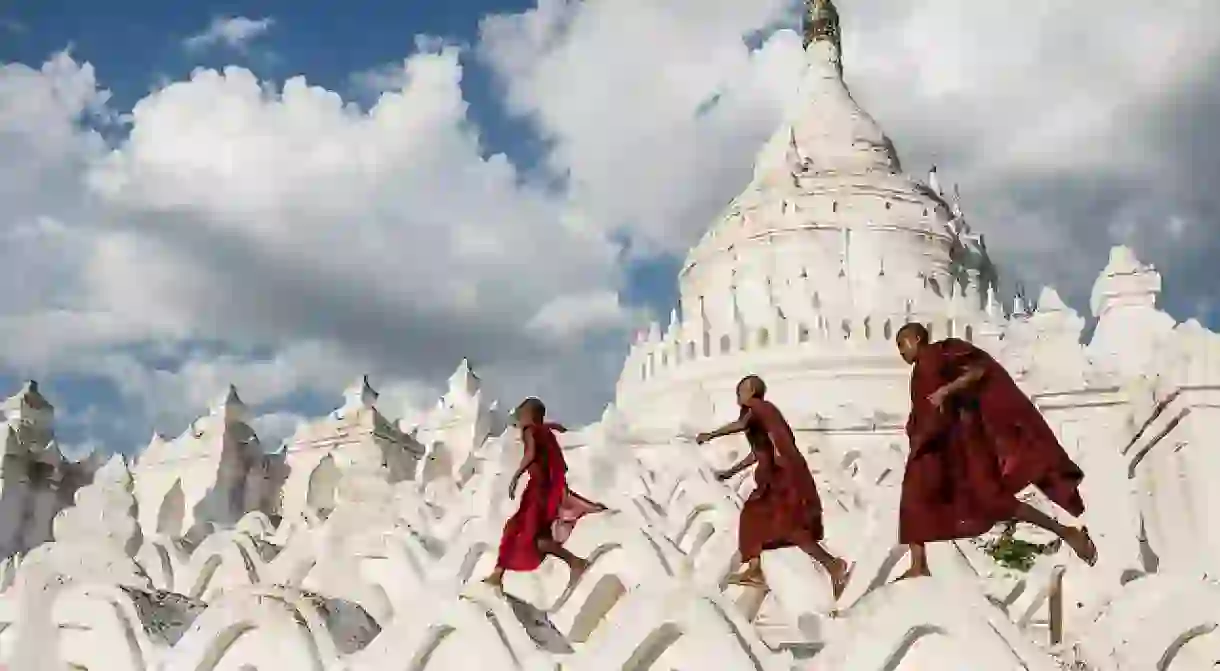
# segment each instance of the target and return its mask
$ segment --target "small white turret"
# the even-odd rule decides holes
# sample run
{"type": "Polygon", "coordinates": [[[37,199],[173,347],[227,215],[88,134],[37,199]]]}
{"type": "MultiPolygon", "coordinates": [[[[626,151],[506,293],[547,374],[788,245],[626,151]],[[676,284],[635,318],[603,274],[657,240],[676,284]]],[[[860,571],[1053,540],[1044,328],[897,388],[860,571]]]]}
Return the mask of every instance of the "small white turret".
{"type": "Polygon", "coordinates": [[[473,397],[481,388],[481,381],[473,370],[469,359],[464,357],[460,362],[454,373],[450,377],[448,381],[449,397],[473,397]]]}
{"type": "Polygon", "coordinates": [[[363,375],[346,388],[343,393],[345,402],[344,408],[348,409],[368,409],[374,407],[380,395],[370,386],[368,375],[363,375]]]}
{"type": "Polygon", "coordinates": [[[224,425],[235,424],[249,424],[251,417],[249,408],[241,399],[235,386],[231,383],[227,389],[213,404],[211,408],[211,415],[223,420],[224,425]]]}

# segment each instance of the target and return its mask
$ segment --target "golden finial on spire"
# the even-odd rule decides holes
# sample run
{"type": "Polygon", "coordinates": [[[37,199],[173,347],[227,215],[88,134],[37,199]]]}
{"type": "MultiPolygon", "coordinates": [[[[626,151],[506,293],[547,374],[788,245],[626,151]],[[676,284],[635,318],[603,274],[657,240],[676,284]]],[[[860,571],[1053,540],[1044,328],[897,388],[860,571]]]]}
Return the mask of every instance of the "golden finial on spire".
{"type": "Polygon", "coordinates": [[[805,10],[802,23],[803,37],[803,43],[806,48],[815,41],[826,40],[832,42],[837,51],[841,51],[839,14],[833,0],[804,0],[805,10]]]}

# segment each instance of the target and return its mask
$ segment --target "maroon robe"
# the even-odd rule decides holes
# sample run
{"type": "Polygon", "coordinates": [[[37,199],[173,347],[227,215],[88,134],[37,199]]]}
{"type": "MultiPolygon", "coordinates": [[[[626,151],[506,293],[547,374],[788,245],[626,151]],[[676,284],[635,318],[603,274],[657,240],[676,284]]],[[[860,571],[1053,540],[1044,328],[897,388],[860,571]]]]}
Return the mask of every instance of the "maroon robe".
{"type": "Polygon", "coordinates": [[[587,514],[604,511],[606,507],[583,498],[569,489],[566,480],[566,463],[558,441],[549,425],[532,425],[523,427],[523,438],[526,432],[532,434],[535,448],[534,460],[526,467],[529,479],[521,495],[518,511],[505,523],[496,566],[510,571],[532,571],[540,566],[544,557],[537,546],[540,540],[553,540],[560,543],[565,542],[580,519],[587,514]]]}
{"type": "Polygon", "coordinates": [[[739,550],[743,563],[755,559],[765,550],[806,545],[820,541],[823,537],[822,508],[814,479],[803,456],[797,448],[792,430],[779,410],[768,401],[753,398],[742,410],[743,416],[748,410],[751,416],[746,429],[746,436],[757,462],[754,470],[755,488],[744,503],[739,520],[739,550]]]}
{"type": "Polygon", "coordinates": [[[1084,474],[1065,452],[1053,432],[1029,398],[1020,389],[1000,364],[985,352],[964,341],[951,338],[923,347],[913,367],[910,387],[912,407],[906,427],[910,447],[900,501],[899,534],[901,543],[920,543],[972,537],[983,534],[997,523],[1013,519],[1018,503],[1016,494],[1032,483],[1068,513],[1078,517],[1085,509],[1078,488],[1084,474]],[[944,385],[960,377],[968,368],[981,368],[984,376],[973,387],[947,398],[938,411],[927,397],[944,385]]]}

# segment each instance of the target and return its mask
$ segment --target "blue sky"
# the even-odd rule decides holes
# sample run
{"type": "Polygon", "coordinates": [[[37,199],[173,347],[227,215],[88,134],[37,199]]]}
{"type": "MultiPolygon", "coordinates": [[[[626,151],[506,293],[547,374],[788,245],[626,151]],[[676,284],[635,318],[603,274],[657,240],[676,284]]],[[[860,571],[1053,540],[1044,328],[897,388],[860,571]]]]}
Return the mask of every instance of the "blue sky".
{"type": "MultiPolygon", "coordinates": [[[[48,84],[25,95],[2,79],[33,86],[27,71],[0,70],[0,94],[49,105],[24,122],[8,152],[13,168],[51,166],[32,183],[0,188],[0,231],[16,230],[43,216],[64,222],[72,236],[41,238],[6,261],[8,277],[40,279],[22,311],[0,326],[24,335],[0,363],[0,389],[15,389],[23,376],[37,376],[58,409],[61,440],[129,451],[143,444],[152,428],[175,435],[231,379],[265,413],[288,423],[331,410],[346,379],[368,371],[399,407],[428,403],[462,355],[472,357],[497,394],[544,393],[567,415],[592,420],[609,397],[641,306],[664,318],[675,301],[678,260],[747,179],[754,152],[775,126],[800,74],[799,40],[779,28],[794,24],[794,1],[563,2],[333,3],[18,0],[0,5],[0,62],[38,68],[68,46],[74,62],[42,73],[48,84]],[[333,118],[312,103],[242,99],[240,76],[194,81],[167,96],[166,82],[187,82],[195,68],[245,67],[277,89],[297,74],[370,112],[378,99],[360,75],[401,66],[408,57],[423,90],[403,91],[410,104],[380,111],[420,137],[385,135],[363,148],[389,167],[388,187],[342,165],[292,178],[296,148],[328,133],[368,134],[353,117],[333,118]],[[83,134],[66,139],[54,119],[78,120],[67,91],[83,85],[81,63],[92,63],[116,113],[145,100],[139,124],[104,128],[113,162],[83,134]],[[271,18],[270,29],[242,47],[185,48],[184,42],[222,17],[271,18]],[[468,228],[473,238],[518,240],[508,258],[470,261],[473,247],[437,236],[468,228]],[[270,173],[240,172],[265,156],[248,154],[230,177],[210,171],[221,154],[264,145],[270,173]],[[332,239],[347,230],[388,243],[336,261],[332,239]],[[21,319],[66,320],[72,323],[40,350],[21,319]],[[561,222],[574,211],[592,221],[598,237],[574,236],[561,222]],[[445,106],[445,76],[460,69],[462,110],[445,106]],[[454,64],[418,37],[438,37],[463,47],[454,64]],[[578,297],[586,310],[575,317],[548,301],[553,293],[578,297]],[[255,293],[248,303],[209,296],[209,286],[255,293]],[[127,186],[99,206],[99,176],[127,186]],[[543,346],[537,328],[576,330],[543,346]],[[467,133],[479,134],[477,152],[465,156],[467,133]]],[[[1063,15],[1033,15],[1003,3],[861,0],[844,5],[848,77],[855,94],[893,136],[909,172],[937,162],[946,181],[960,181],[976,229],[985,232],[1008,277],[1053,283],[1082,314],[1109,245],[1124,241],[1163,271],[1169,312],[1217,323],[1213,266],[1220,209],[1209,112],[1220,98],[1214,67],[1220,39],[1194,31],[1213,9],[1182,6],[1139,21],[1175,50],[1132,53],[1125,41],[1123,8],[1092,0],[1063,15]],[[1074,21],[1093,36],[1084,58],[1070,29],[1074,21]],[[1044,47],[1030,54],[1022,36],[1035,33],[1044,47]]]]}

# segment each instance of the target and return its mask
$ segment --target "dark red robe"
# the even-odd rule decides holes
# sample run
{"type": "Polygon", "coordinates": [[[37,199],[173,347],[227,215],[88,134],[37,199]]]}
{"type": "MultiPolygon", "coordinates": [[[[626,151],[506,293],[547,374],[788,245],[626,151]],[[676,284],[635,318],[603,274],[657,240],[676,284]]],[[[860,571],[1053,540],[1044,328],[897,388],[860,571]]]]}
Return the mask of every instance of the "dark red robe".
{"type": "Polygon", "coordinates": [[[913,366],[910,390],[912,406],[906,428],[910,447],[901,496],[899,534],[901,543],[920,543],[972,537],[983,534],[1000,522],[1011,520],[1016,513],[1017,493],[1032,483],[1067,512],[1078,517],[1085,509],[1078,489],[1084,473],[1067,455],[1049,425],[1003,367],[985,352],[964,341],[950,338],[924,347],[913,366]],[[947,399],[939,411],[928,401],[928,395],[963,374],[969,368],[981,368],[984,376],[976,385],[947,399]]]}
{"type": "Polygon", "coordinates": [[[562,543],[567,540],[579,519],[588,514],[605,510],[604,506],[581,497],[568,488],[566,478],[567,467],[560,445],[551,428],[546,425],[533,425],[522,428],[524,438],[526,431],[533,435],[536,456],[527,467],[528,481],[521,495],[518,511],[505,523],[496,566],[510,571],[532,571],[540,566],[544,557],[537,546],[540,540],[552,540],[562,543]]]}
{"type": "Polygon", "coordinates": [[[739,550],[743,563],[755,559],[765,550],[806,545],[820,541],[823,537],[822,508],[815,482],[804,457],[797,448],[792,430],[778,408],[766,400],[754,399],[742,408],[743,417],[748,410],[750,417],[745,433],[757,462],[754,469],[755,487],[744,503],[739,520],[739,550]]]}

